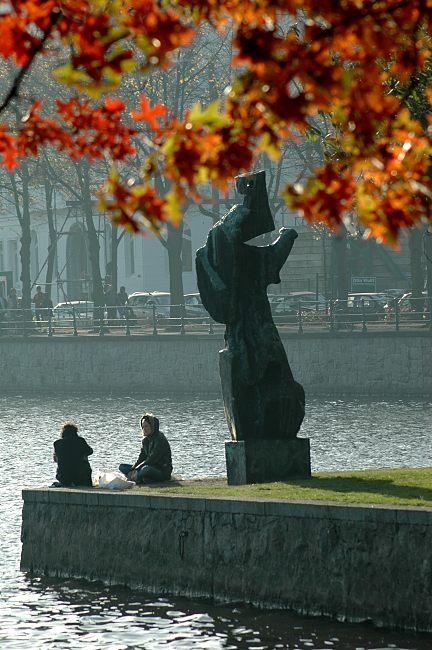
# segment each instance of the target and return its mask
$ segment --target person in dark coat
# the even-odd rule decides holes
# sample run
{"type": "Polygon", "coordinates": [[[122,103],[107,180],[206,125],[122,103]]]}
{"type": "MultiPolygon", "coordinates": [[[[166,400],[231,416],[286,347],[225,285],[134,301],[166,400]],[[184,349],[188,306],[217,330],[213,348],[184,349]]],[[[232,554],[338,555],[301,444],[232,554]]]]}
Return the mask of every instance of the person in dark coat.
{"type": "Polygon", "coordinates": [[[92,486],[91,469],[88,458],[94,451],[87,443],[84,438],[78,435],[78,428],[73,422],[65,422],[61,431],[61,438],[54,442],[54,460],[58,465],[56,477],[59,484],[53,484],[53,487],[92,486]]]}
{"type": "Polygon", "coordinates": [[[143,438],[141,451],[137,460],[134,465],[126,464],[120,464],[119,469],[129,479],[139,483],[162,482],[170,480],[172,471],[172,462],[171,449],[168,441],[165,436],[159,429],[159,419],[150,413],[146,413],[141,419],[141,426],[143,438]]]}
{"type": "Polygon", "coordinates": [[[44,311],[46,298],[46,294],[42,290],[41,286],[39,284],[36,288],[36,292],[33,298],[32,297],[32,301],[35,305],[35,315],[36,321],[43,321],[45,316],[44,311]]]}

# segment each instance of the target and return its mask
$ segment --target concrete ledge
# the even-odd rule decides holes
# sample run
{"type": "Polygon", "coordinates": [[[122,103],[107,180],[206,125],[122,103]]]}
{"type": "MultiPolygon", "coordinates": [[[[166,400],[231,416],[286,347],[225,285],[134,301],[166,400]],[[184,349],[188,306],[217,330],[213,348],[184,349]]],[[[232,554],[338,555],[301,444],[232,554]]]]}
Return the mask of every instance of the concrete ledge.
{"type": "Polygon", "coordinates": [[[330,501],[291,501],[260,498],[214,497],[197,497],[192,495],[162,494],[141,494],[137,491],[114,491],[95,488],[91,489],[43,488],[23,489],[22,494],[24,503],[51,503],[56,504],[113,506],[117,508],[132,508],[158,510],[193,511],[255,515],[261,517],[269,516],[286,518],[329,519],[344,521],[380,523],[400,523],[417,525],[432,526],[432,508],[422,507],[356,504],[341,504],[330,501]]]}
{"type": "Polygon", "coordinates": [[[213,598],[222,601],[241,601],[265,607],[289,608],[299,612],[324,615],[356,621],[370,618],[375,624],[432,632],[432,508],[342,505],[324,502],[289,502],[264,499],[208,498],[159,494],[117,493],[99,490],[44,489],[24,490],[21,568],[35,574],[93,579],[144,589],[151,593],[213,598]]]}
{"type": "MultiPolygon", "coordinates": [[[[0,389],[6,391],[32,391],[36,388],[42,392],[79,390],[89,392],[136,390],[156,391],[165,395],[170,393],[209,394],[220,393],[220,381],[218,369],[218,352],[223,346],[223,335],[189,334],[184,336],[167,334],[158,336],[91,336],[7,338],[0,335],[0,355],[3,371],[0,375],[0,389]],[[141,370],[143,363],[149,371],[144,375],[141,370]]],[[[307,394],[326,395],[405,395],[430,397],[432,393],[432,336],[428,329],[414,331],[334,332],[281,333],[281,335],[294,376],[305,387],[307,394]]]]}

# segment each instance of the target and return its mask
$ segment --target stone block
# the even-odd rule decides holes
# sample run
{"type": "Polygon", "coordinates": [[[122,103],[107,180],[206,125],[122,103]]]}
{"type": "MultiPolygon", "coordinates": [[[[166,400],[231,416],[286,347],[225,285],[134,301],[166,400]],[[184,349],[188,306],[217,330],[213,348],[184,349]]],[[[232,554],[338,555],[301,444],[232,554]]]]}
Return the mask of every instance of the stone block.
{"type": "Polygon", "coordinates": [[[230,441],[225,443],[225,449],[228,485],[235,485],[288,480],[294,478],[307,478],[311,477],[310,452],[310,446],[309,439],[303,438],[293,439],[254,439],[238,441],[230,441]]]}

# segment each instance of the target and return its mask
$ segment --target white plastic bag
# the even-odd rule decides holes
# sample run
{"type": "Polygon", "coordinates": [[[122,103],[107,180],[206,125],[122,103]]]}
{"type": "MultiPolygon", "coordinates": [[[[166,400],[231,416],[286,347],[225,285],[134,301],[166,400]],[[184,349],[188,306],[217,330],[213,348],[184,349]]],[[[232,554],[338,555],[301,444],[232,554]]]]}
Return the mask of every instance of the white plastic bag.
{"type": "Polygon", "coordinates": [[[98,476],[95,481],[95,486],[103,489],[122,490],[131,488],[135,486],[135,482],[128,480],[121,472],[115,471],[109,472],[100,472],[98,476]]]}

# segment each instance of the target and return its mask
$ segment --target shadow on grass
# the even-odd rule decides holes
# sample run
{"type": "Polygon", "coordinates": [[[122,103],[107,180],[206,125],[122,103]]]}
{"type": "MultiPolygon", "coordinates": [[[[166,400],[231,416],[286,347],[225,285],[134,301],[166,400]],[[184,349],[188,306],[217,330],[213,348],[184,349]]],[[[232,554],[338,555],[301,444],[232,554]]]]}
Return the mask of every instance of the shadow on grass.
{"type": "MultiPolygon", "coordinates": [[[[299,481],[294,484],[298,488],[306,488],[339,493],[355,493],[376,494],[401,499],[421,499],[427,501],[432,501],[432,489],[421,486],[409,486],[399,485],[390,480],[384,479],[369,479],[357,477],[312,477],[312,479],[305,481],[299,481]]],[[[289,483],[285,485],[294,485],[289,483]]]]}
{"type": "Polygon", "coordinates": [[[136,486],[142,488],[163,488],[182,487],[183,484],[181,480],[174,477],[168,481],[156,483],[157,482],[141,483],[136,486]]]}

